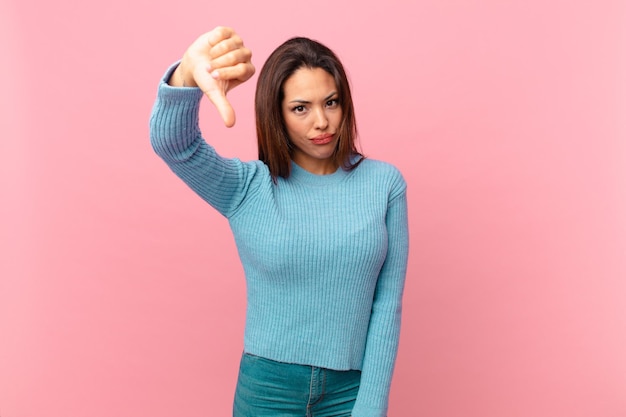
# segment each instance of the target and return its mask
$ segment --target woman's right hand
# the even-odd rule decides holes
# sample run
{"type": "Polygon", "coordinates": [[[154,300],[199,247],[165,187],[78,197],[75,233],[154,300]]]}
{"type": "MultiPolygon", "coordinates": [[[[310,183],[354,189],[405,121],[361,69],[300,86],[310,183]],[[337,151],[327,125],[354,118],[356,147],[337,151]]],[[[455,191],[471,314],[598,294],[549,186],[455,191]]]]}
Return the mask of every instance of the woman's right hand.
{"type": "Polygon", "coordinates": [[[243,40],[229,27],[218,27],[202,35],[191,44],[185,53],[180,64],[171,77],[168,83],[173,86],[199,87],[215,106],[227,127],[232,127],[235,123],[235,112],[226,97],[228,91],[249,79],[254,74],[255,69],[251,61],[251,51],[243,45],[243,40]]]}

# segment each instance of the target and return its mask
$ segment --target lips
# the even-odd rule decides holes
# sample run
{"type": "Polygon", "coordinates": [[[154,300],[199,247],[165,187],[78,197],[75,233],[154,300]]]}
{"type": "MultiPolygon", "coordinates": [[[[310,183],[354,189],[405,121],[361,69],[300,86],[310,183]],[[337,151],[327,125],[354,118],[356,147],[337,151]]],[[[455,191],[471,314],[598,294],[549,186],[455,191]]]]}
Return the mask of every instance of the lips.
{"type": "Polygon", "coordinates": [[[318,136],[311,139],[311,142],[316,145],[322,145],[330,143],[333,139],[334,138],[334,134],[324,134],[318,136]]]}

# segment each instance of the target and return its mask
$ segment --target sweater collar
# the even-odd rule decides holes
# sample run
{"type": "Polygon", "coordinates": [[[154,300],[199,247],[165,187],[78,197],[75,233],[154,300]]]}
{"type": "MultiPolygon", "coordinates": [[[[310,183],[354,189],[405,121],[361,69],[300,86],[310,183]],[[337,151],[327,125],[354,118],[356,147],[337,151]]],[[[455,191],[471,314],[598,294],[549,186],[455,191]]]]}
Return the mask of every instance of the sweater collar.
{"type": "Polygon", "coordinates": [[[340,167],[333,173],[324,175],[318,175],[310,172],[301,167],[293,161],[291,161],[291,169],[290,178],[309,185],[318,186],[326,186],[340,182],[349,174],[349,172],[340,167]]]}

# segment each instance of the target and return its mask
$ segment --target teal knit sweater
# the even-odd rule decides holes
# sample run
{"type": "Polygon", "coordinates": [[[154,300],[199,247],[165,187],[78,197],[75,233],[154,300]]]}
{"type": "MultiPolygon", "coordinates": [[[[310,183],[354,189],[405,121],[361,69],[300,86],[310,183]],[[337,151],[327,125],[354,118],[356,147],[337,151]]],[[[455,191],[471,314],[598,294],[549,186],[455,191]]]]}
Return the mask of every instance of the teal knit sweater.
{"type": "Polygon", "coordinates": [[[293,163],[290,177],[273,182],[268,169],[261,161],[244,162],[219,156],[202,138],[198,125],[198,111],[202,92],[196,88],[173,88],[166,84],[173,66],[161,81],[150,122],[152,146],[156,152],[189,187],[229,220],[245,273],[247,286],[247,305],[244,347],[246,352],[281,362],[303,364],[339,370],[357,369],[362,371],[360,388],[352,417],[384,417],[387,411],[389,391],[400,333],[401,306],[408,254],[408,239],[406,185],[399,171],[387,163],[366,159],[352,171],[339,170],[329,175],[314,175],[293,163]]]}

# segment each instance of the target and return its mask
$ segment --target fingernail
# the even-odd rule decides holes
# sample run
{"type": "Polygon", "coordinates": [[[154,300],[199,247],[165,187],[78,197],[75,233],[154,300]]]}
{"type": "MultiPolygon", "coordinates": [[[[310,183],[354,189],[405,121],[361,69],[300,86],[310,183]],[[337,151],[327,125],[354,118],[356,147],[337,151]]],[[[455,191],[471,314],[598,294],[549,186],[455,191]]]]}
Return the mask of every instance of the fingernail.
{"type": "Polygon", "coordinates": [[[214,79],[218,79],[219,77],[219,72],[216,70],[211,72],[211,75],[214,79]]]}

